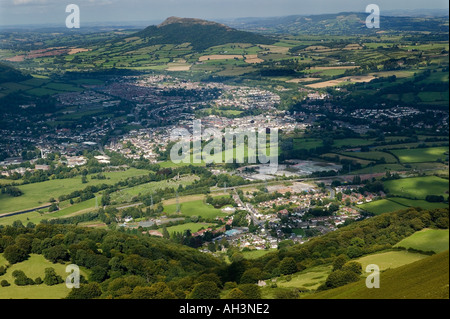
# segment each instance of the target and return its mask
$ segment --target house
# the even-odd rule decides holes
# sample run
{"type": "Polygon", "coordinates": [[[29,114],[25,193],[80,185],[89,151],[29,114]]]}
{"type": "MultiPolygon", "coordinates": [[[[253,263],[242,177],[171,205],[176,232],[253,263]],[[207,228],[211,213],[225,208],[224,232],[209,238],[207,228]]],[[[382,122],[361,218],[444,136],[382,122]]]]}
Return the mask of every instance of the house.
{"type": "Polygon", "coordinates": [[[110,164],[110,157],[103,155],[101,156],[97,156],[93,157],[98,160],[97,161],[101,164],[110,164]]]}
{"type": "Polygon", "coordinates": [[[35,169],[38,170],[48,171],[50,168],[50,166],[48,165],[35,165],[35,169]]]}

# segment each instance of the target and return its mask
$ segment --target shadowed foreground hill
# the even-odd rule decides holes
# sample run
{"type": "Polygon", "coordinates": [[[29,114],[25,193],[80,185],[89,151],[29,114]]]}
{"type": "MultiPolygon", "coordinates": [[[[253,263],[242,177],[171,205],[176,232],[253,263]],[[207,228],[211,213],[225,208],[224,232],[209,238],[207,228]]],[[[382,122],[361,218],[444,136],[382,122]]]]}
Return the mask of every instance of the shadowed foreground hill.
{"type": "Polygon", "coordinates": [[[2,63],[0,63],[0,83],[9,82],[23,81],[31,78],[31,76],[25,75],[23,74],[19,71],[2,63]]]}
{"type": "Polygon", "coordinates": [[[365,279],[357,282],[334,289],[321,292],[307,297],[315,299],[449,299],[449,250],[419,261],[398,268],[385,271],[380,274],[380,289],[368,289],[365,284],[365,279]]]}

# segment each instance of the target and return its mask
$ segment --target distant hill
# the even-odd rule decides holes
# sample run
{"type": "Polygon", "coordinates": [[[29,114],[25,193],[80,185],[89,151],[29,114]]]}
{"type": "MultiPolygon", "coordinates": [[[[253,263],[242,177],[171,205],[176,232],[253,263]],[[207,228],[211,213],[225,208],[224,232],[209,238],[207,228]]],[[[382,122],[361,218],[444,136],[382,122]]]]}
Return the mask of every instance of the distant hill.
{"type": "Polygon", "coordinates": [[[0,83],[10,82],[14,82],[23,81],[28,79],[32,77],[31,76],[25,75],[21,72],[7,65],[0,63],[0,83]]]}
{"type": "Polygon", "coordinates": [[[202,51],[210,47],[230,43],[273,44],[275,41],[267,37],[249,32],[239,31],[223,24],[204,20],[187,18],[170,17],[162,23],[157,26],[150,26],[132,36],[139,37],[145,40],[145,45],[169,44],[173,44],[177,45],[185,43],[190,43],[194,51],[202,51]]]}
{"type": "Polygon", "coordinates": [[[367,34],[374,33],[378,31],[415,31],[448,32],[449,28],[448,23],[448,17],[431,17],[393,16],[387,16],[381,12],[380,25],[381,29],[368,29],[365,23],[368,13],[343,12],[345,13],[313,15],[295,15],[282,17],[262,18],[242,18],[226,21],[227,25],[241,30],[283,34],[281,33],[300,34],[312,33],[315,34],[333,34],[337,35],[350,34],[367,34]]]}
{"type": "Polygon", "coordinates": [[[365,280],[363,280],[334,289],[321,292],[308,297],[315,299],[449,299],[449,250],[444,252],[398,268],[388,270],[380,274],[380,288],[376,289],[368,289],[365,284],[365,280]]]}

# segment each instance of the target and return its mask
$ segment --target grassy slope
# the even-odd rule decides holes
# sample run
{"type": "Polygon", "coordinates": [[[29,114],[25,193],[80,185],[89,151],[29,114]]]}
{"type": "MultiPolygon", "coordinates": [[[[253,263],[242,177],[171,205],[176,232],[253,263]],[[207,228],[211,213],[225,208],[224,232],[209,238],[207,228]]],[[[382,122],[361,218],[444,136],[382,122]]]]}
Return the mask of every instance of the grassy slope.
{"type": "Polygon", "coordinates": [[[345,286],[308,296],[308,298],[319,299],[449,299],[449,251],[447,251],[398,268],[385,271],[380,274],[380,289],[368,289],[365,284],[365,279],[345,286]]]}
{"type": "Polygon", "coordinates": [[[423,251],[433,251],[439,253],[445,251],[449,249],[449,230],[424,229],[404,239],[394,246],[398,247],[411,248],[423,251]]]}
{"type": "MultiPolygon", "coordinates": [[[[362,257],[357,260],[361,264],[364,271],[369,264],[375,264],[379,266],[381,271],[389,269],[397,268],[411,263],[429,257],[426,255],[417,253],[413,253],[406,251],[389,251],[385,252],[377,253],[362,257]]],[[[363,271],[363,275],[365,274],[363,271]]]]}
{"type": "Polygon", "coordinates": [[[449,204],[441,203],[434,203],[428,202],[424,200],[415,200],[404,198],[396,197],[387,199],[383,199],[359,205],[358,207],[369,212],[376,214],[381,214],[395,211],[404,209],[408,207],[420,207],[426,209],[446,208],[449,204]]]}

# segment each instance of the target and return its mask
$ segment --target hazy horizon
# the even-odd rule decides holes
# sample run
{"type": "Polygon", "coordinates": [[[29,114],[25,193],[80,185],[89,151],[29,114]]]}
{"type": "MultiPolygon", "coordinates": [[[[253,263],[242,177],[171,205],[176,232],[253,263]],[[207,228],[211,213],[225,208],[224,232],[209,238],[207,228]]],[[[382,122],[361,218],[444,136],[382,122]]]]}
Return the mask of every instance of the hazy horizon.
{"type": "Polygon", "coordinates": [[[170,16],[188,17],[212,20],[222,20],[244,18],[278,17],[292,15],[308,15],[347,12],[364,12],[367,5],[373,3],[379,5],[381,12],[395,11],[426,10],[448,10],[448,2],[441,0],[429,0],[425,5],[422,1],[414,0],[410,1],[404,0],[391,1],[387,0],[374,1],[346,0],[341,1],[329,0],[318,0],[314,2],[299,0],[281,0],[277,1],[269,0],[229,0],[225,2],[221,0],[154,0],[150,1],[140,0],[81,0],[64,3],[57,0],[0,0],[0,26],[52,25],[64,27],[66,18],[69,13],[64,12],[67,4],[74,3],[80,7],[82,24],[91,25],[107,25],[122,24],[141,25],[158,23],[170,16]],[[424,5],[428,9],[423,9],[424,5]]]}

